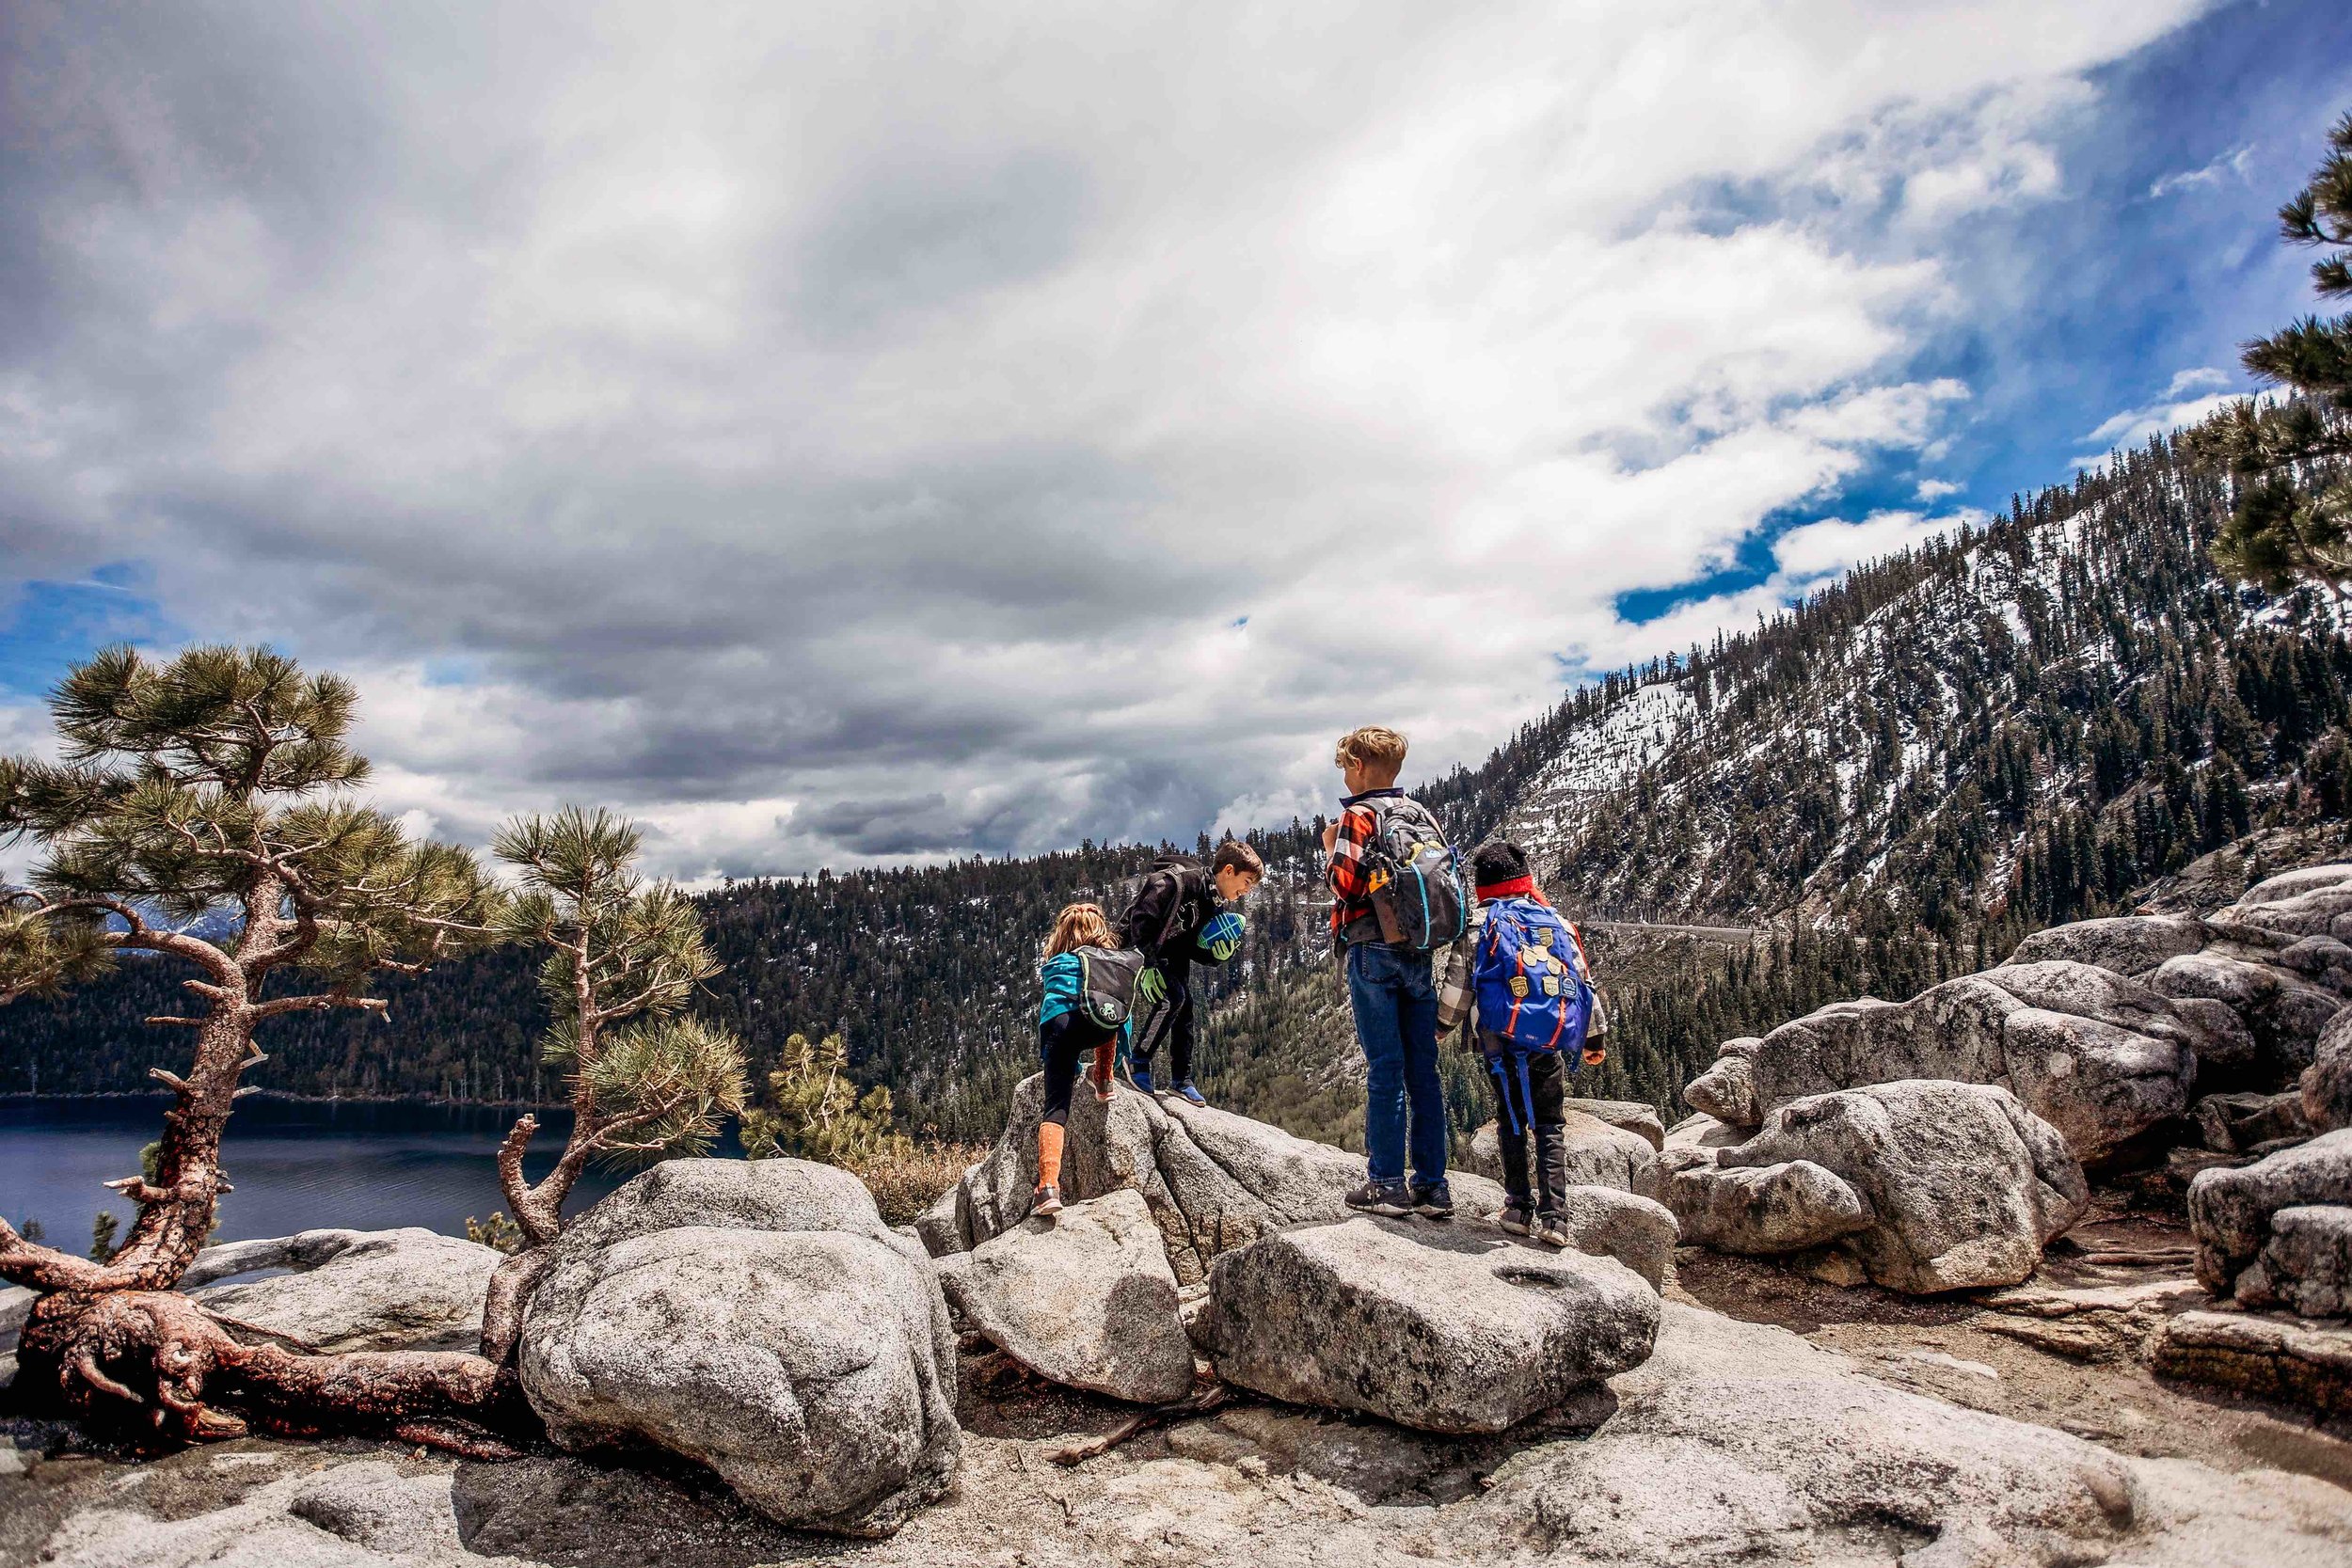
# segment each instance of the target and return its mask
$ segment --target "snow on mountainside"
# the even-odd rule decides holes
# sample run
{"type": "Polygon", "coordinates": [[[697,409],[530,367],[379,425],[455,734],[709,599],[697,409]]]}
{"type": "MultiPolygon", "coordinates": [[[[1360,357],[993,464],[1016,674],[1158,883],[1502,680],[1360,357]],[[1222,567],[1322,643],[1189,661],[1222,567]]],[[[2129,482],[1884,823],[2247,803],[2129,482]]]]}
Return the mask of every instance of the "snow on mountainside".
{"type": "Polygon", "coordinates": [[[1798,915],[1846,924],[1859,911],[1950,935],[1989,925],[2029,926],[2093,911],[2256,824],[2341,811],[2352,649],[2314,603],[2238,594],[2216,576],[2204,549],[2229,505],[2223,483],[2159,443],[2069,490],[2051,490],[1995,523],[1861,569],[1772,626],[1616,680],[1607,701],[1554,736],[1497,830],[1536,849],[1538,864],[1571,908],[1661,917],[1798,915]]]}

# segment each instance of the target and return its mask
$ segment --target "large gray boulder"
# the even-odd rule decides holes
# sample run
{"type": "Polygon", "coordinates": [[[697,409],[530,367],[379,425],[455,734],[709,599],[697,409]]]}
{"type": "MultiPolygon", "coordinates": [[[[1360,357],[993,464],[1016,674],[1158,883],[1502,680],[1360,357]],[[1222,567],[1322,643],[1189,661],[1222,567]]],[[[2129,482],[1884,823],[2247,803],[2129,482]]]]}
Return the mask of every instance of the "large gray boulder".
{"type": "Polygon", "coordinates": [[[2249,886],[2235,901],[2237,907],[2278,903],[2321,889],[2352,884],[2352,863],[2335,862],[2304,866],[2272,875],[2249,886]]]}
{"type": "Polygon", "coordinates": [[[1911,1078],[2007,1086],[2034,1114],[2059,1130],[2078,1161],[2096,1165],[2122,1158],[2185,1114],[2201,1055],[2243,1055],[2248,1037],[2222,1009],[2185,1009],[2147,987],[2101,968],[2062,959],[2005,966],[1944,983],[1899,1006],[1869,999],[1830,1006],[1772,1031],[1749,1057],[1756,1105],[1764,1114],[1808,1095],[1911,1078]]]}
{"type": "Polygon", "coordinates": [[[1752,1056],[1760,1040],[1749,1039],[1726,1042],[1710,1067],[1685,1085],[1681,1098],[1692,1110],[1712,1117],[1730,1126],[1751,1128],[1759,1124],[1763,1117],[1756,1099],[1752,1056]]]}
{"type": "Polygon", "coordinates": [[[1033,1219],[939,1262],[940,1281],[949,1300],[971,1325],[1015,1359],[1051,1381],[1136,1402],[1157,1403],[1183,1398],[1195,1381],[1191,1343],[1179,1315],[1178,1287],[1158,1228],[1140,1193],[1120,1189],[1067,1208],[1053,1219],[1033,1219]]]}
{"type": "Polygon", "coordinates": [[[2191,916],[2123,916],[2083,921],[2046,928],[2024,938],[2006,962],[2012,966],[2058,959],[2094,966],[2122,975],[2137,976],[2154,969],[2170,958],[2198,951],[2208,940],[2202,922],[2191,916]]]}
{"type": "Polygon", "coordinates": [[[1866,1202],[1874,1219],[1847,1242],[1874,1283],[1914,1294],[2019,1283],[2035,1272],[2042,1246],[2079,1220],[2088,1208],[2088,1188],[2079,1166],[2058,1133],[2001,1087],[1915,1079],[1810,1097],[1775,1109],[1754,1139],[1714,1156],[1720,1169],[1765,1168],[1806,1160],[1841,1180],[1866,1202]]]}
{"type": "Polygon", "coordinates": [[[850,1535],[887,1535],[950,1487],[962,1441],[955,1418],[955,1337],[931,1263],[914,1243],[884,1227],[860,1183],[831,1167],[782,1159],[757,1162],[680,1161],[656,1165],[580,1218],[559,1242],[525,1316],[517,1362],[524,1391],[558,1446],[577,1450],[651,1445],[705,1465],[768,1517],[791,1526],[850,1535]]]}
{"type": "Polygon", "coordinates": [[[1878,1217],[1868,1201],[1847,1180],[1807,1159],[1767,1165],[1722,1167],[1711,1155],[1687,1149],[1671,1151],[1665,1163],[1664,1201],[1678,1222],[1683,1242],[1745,1255],[1775,1255],[1820,1246],[1869,1227],[1878,1217]]]}
{"type": "MultiPolygon", "coordinates": [[[[1085,1200],[1125,1188],[1140,1193],[1160,1232],[1179,1284],[1198,1283],[1216,1257],[1285,1227],[1345,1217],[1344,1195],[1364,1180],[1363,1158],[1230,1112],[1142,1095],[1121,1085],[1107,1105],[1082,1092],[1071,1106],[1060,1187],[1066,1202],[1085,1200]]],[[[969,1169],[917,1223],[916,1231],[934,1258],[967,1251],[1025,1220],[1036,1180],[1036,1131],[1043,1077],[1036,1074],[1016,1087],[1005,1132],[987,1156],[969,1169]]],[[[1655,1158],[1646,1139],[1586,1117],[1571,1117],[1580,1129],[1580,1153],[1572,1161],[1571,1180],[1600,1180],[1629,1189],[1655,1158]]],[[[1457,1210],[1467,1217],[1491,1217],[1502,1205],[1499,1186],[1470,1172],[1450,1173],[1457,1210]]]]}
{"type": "Polygon", "coordinates": [[[2236,1277],[2234,1295],[2239,1305],[2250,1308],[2279,1307],[2308,1318],[2352,1315],[2352,1205],[2296,1205],[2278,1210],[2270,1217],[2268,1236],[2257,1259],[2236,1277]]]}
{"type": "Polygon", "coordinates": [[[1637,1273],[1654,1290],[1661,1289],[1680,1233],[1675,1214],[1659,1201],[1609,1186],[1573,1185],[1566,1187],[1557,1219],[1577,1251],[1615,1259],[1637,1273]]]}
{"type": "Polygon", "coordinates": [[[2274,1217],[2282,1211],[2312,1206],[2352,1206],[2352,1128],[2331,1132],[2248,1165],[2202,1170],[2188,1186],[2187,1204],[2197,1278],[2216,1297],[2228,1298],[2249,1289],[2259,1296],[2270,1289],[2264,1279],[2245,1283],[2242,1278],[2271,1241],[2274,1217]]]}
{"type": "Polygon", "coordinates": [[[1665,1130],[1662,1120],[1655,1107],[1645,1102],[1623,1101],[1570,1097],[1564,1102],[1566,1110],[1591,1116],[1609,1125],[1642,1137],[1655,1149],[1662,1148],[1665,1130]]]}
{"type": "Polygon", "coordinates": [[[2224,1004],[2245,1022],[2260,1053],[2253,1065],[2270,1078],[2310,1066],[2319,1035],[2344,1006],[2344,997],[2278,963],[2212,950],[2169,959],[2148,977],[2151,989],[2174,999],[2205,998],[2224,1004]]]}
{"type": "Polygon", "coordinates": [[[1286,1402],[1364,1412],[1408,1427],[1448,1433],[1499,1433],[1646,1358],[1657,1332],[1660,1298],[1634,1272],[1611,1259],[1513,1246],[1481,1233],[1359,1218],[1285,1231],[1217,1258],[1211,1274],[1208,1336],[1221,1378],[1286,1402]]]}
{"type": "Polygon", "coordinates": [[[759,1159],[679,1158],[662,1161],[630,1180],[573,1221],[564,1239],[575,1249],[601,1247],[657,1231],[691,1227],[783,1232],[822,1230],[860,1236],[898,1248],[904,1243],[883,1221],[869,1190],[853,1174],[830,1164],[792,1158],[759,1159]]]}
{"type": "Polygon", "coordinates": [[[2191,1117],[2205,1149],[2230,1155],[2282,1140],[2309,1138],[2315,1131],[2306,1116],[2300,1097],[2294,1093],[2266,1094],[2240,1092],[2204,1096],[2196,1102],[2191,1117]]]}
{"type": "Polygon", "coordinates": [[[2298,1077],[2300,1109],[2307,1122],[2316,1131],[2328,1131],[2352,1126],[2352,1007],[2340,1011],[2323,1029],[2314,1045],[2312,1061],[2298,1077]]]}
{"type": "Polygon", "coordinates": [[[417,1227],[379,1232],[316,1232],[253,1246],[233,1257],[247,1268],[296,1266],[304,1271],[242,1283],[211,1286],[193,1292],[206,1307],[325,1352],[410,1350],[472,1350],[479,1345],[486,1287],[502,1256],[489,1247],[417,1227]]]}

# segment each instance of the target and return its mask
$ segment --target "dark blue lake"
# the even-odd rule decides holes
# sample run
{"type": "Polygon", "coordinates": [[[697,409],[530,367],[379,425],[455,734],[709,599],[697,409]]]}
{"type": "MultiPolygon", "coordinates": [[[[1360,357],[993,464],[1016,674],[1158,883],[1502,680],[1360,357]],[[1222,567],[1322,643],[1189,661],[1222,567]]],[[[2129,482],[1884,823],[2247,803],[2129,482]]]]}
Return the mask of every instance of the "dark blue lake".
{"type": "MultiPolygon", "coordinates": [[[[223,1169],[235,1190],[221,1200],[219,1240],[244,1240],[326,1227],[368,1229],[414,1225],[463,1235],[466,1220],[502,1208],[493,1164],[497,1145],[518,1113],[513,1109],[406,1103],[297,1101],[256,1096],[239,1104],[223,1145],[223,1169]]],[[[109,1208],[127,1224],[131,1206],[100,1182],[138,1172],[138,1149],[158,1135],[168,1097],[0,1100],[0,1216],[40,1223],[50,1243],[78,1252],[87,1248],[95,1213],[109,1208]]],[[[525,1163],[534,1179],[553,1163],[570,1123],[566,1113],[542,1111],[535,1158],[525,1163]]],[[[572,1196],[575,1209],[609,1192],[628,1175],[591,1168],[572,1196]]],[[[730,1134],[712,1152],[737,1153],[730,1134]]]]}

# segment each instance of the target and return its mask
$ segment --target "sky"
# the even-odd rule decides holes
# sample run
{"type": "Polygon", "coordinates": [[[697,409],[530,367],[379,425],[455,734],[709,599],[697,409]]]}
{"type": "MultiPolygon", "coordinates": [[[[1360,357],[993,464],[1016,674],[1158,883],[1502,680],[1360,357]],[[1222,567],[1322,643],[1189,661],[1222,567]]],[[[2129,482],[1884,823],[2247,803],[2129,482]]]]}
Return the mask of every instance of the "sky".
{"type": "Polygon", "coordinates": [[[124,5],[21,0],[0,10],[0,752],[50,747],[42,693],[103,643],[264,642],[357,680],[375,799],[421,830],[477,845],[512,814],[577,801],[639,817],[657,870],[691,880],[1194,834],[1329,809],[1335,735],[1377,721],[1413,738],[1406,783],[1471,761],[1597,672],[1687,646],[2248,390],[2236,345],[2313,307],[2302,257],[2276,242],[2274,214],[2352,98],[2352,7],[2158,0],[1290,6],[124,5]]]}

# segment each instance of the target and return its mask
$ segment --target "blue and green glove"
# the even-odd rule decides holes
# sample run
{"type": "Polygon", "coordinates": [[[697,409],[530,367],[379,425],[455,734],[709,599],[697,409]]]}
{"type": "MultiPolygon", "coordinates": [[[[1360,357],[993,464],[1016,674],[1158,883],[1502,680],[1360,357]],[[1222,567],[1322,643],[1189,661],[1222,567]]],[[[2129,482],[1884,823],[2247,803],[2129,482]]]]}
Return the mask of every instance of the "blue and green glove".
{"type": "Polygon", "coordinates": [[[1145,968],[1138,975],[1135,986],[1136,1010],[1139,1013],[1157,1006],[1167,996],[1167,982],[1164,974],[1156,968],[1145,968]]]}
{"type": "Polygon", "coordinates": [[[1215,962],[1225,962],[1239,950],[1246,928],[1244,917],[1237,911],[1227,911],[1217,915],[1206,925],[1196,940],[1200,951],[1215,962]]]}

